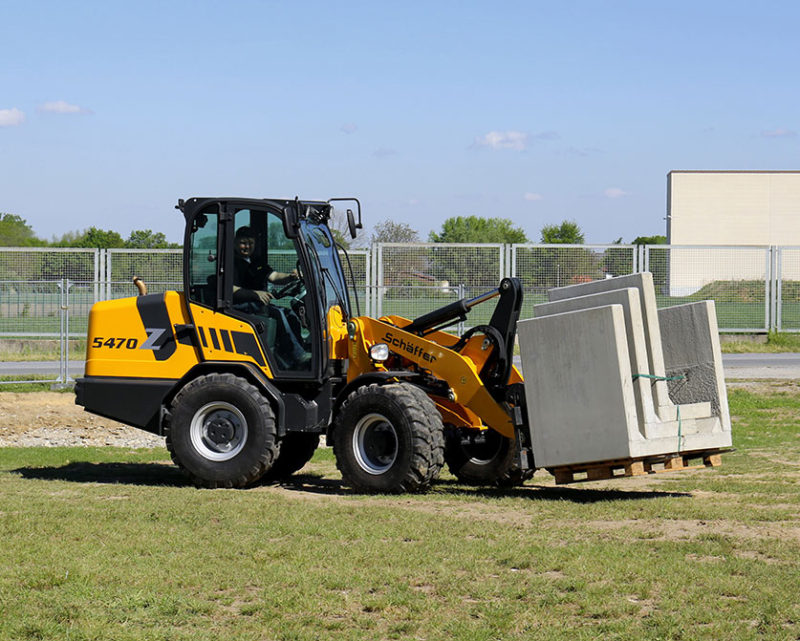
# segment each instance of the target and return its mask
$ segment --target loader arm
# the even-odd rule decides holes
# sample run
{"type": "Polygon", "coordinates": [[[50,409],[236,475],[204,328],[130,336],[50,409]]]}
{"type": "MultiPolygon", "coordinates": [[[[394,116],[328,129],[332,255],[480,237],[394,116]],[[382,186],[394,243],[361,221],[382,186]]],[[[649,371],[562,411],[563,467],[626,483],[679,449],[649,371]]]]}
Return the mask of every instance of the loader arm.
{"type": "MultiPolygon", "coordinates": [[[[348,382],[367,372],[414,368],[422,374],[443,383],[443,395],[434,399],[444,417],[460,424],[479,428],[481,422],[508,438],[514,438],[515,432],[510,414],[490,392],[480,374],[485,364],[492,355],[492,350],[484,348],[484,337],[476,334],[468,338],[458,352],[453,349],[459,342],[459,337],[440,331],[431,331],[423,337],[405,330],[413,321],[392,315],[378,320],[367,317],[351,318],[350,325],[348,382]],[[386,344],[393,355],[384,363],[375,362],[369,355],[370,347],[380,343],[386,344]]],[[[508,383],[522,382],[522,378],[517,370],[512,366],[508,383]]]]}

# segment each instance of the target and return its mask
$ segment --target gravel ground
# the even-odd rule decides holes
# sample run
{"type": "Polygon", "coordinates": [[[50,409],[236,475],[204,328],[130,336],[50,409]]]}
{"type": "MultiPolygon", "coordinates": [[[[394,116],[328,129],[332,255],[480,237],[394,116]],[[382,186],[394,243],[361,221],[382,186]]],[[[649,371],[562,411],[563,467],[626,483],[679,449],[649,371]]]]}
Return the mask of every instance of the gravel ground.
{"type": "Polygon", "coordinates": [[[46,446],[111,446],[131,448],[164,447],[164,438],[88,413],[74,403],[75,396],[70,393],[45,392],[23,393],[0,392],[0,447],[17,446],[23,447],[46,446]]]}

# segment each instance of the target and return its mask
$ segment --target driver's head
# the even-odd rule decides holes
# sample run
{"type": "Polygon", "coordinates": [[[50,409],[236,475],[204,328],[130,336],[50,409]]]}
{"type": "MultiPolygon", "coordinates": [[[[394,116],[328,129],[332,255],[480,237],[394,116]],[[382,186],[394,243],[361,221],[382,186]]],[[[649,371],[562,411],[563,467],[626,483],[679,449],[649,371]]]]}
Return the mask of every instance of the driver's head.
{"type": "Polygon", "coordinates": [[[236,231],[234,239],[234,246],[237,253],[243,257],[248,258],[252,256],[255,246],[255,237],[249,226],[242,226],[236,231]]]}

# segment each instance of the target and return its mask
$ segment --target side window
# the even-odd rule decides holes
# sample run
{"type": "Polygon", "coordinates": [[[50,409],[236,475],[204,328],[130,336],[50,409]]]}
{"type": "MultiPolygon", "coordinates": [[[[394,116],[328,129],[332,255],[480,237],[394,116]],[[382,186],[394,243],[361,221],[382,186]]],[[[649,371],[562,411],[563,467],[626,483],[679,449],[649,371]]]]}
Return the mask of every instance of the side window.
{"type": "Polygon", "coordinates": [[[294,241],[285,236],[282,219],[274,212],[242,209],[236,212],[234,219],[232,309],[254,321],[260,329],[260,338],[274,370],[290,372],[310,371],[312,347],[315,337],[311,334],[305,307],[306,291],[303,276],[298,269],[298,255],[294,241]]]}
{"type": "Polygon", "coordinates": [[[216,290],[218,218],[216,213],[202,214],[195,218],[191,239],[189,262],[189,295],[191,299],[204,304],[212,305],[216,298],[216,290]]]}
{"type": "Polygon", "coordinates": [[[282,219],[270,211],[267,216],[268,243],[270,255],[269,256],[270,263],[272,268],[279,272],[288,273],[293,271],[296,267],[298,257],[296,248],[293,241],[285,236],[282,219]]]}

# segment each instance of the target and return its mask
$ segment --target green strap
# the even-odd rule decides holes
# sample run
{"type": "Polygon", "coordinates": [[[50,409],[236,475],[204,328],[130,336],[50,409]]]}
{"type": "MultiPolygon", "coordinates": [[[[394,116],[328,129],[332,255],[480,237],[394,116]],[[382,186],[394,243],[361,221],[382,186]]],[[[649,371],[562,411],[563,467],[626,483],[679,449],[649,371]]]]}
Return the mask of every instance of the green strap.
{"type": "MultiPolygon", "coordinates": [[[[632,378],[635,380],[638,378],[646,378],[658,381],[668,381],[685,380],[685,376],[673,376],[675,377],[658,376],[650,374],[634,374],[632,378]]],[[[681,452],[682,442],[682,423],[680,413],[680,405],[676,403],[676,417],[678,424],[678,442],[677,453],[681,452]]]]}

